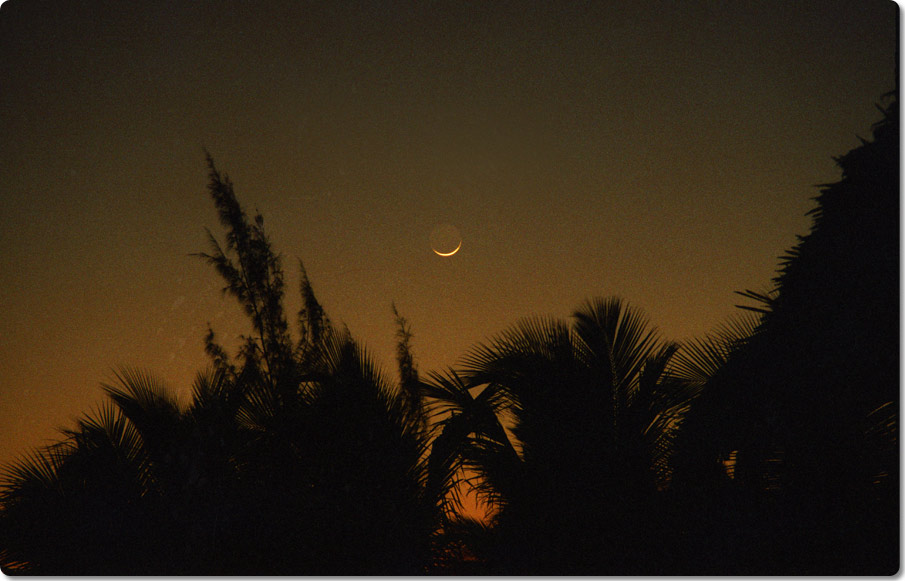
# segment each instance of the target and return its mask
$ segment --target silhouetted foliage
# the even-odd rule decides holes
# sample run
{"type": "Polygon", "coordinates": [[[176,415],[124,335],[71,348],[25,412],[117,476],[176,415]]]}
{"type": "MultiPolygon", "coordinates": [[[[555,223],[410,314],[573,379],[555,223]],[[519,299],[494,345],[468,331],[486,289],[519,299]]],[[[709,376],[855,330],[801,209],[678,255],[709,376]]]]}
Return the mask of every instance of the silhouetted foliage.
{"type": "MultiPolygon", "coordinates": [[[[229,517],[220,500],[235,471],[227,456],[217,451],[215,416],[196,413],[197,407],[181,412],[165,386],[148,374],[126,369],[118,373],[118,384],[105,386],[113,403],[79,420],[77,429],[64,431],[67,439],[13,465],[6,473],[2,499],[3,563],[13,571],[45,575],[165,574],[213,572],[226,573],[230,569],[221,567],[217,522],[229,517]]],[[[196,381],[196,391],[212,380],[210,375],[201,374],[196,381]]]]}
{"type": "Polygon", "coordinates": [[[636,550],[646,543],[648,502],[657,492],[661,468],[668,471],[662,450],[678,418],[678,384],[670,381],[665,369],[677,346],[662,342],[641,314],[616,299],[590,301],[575,313],[573,326],[556,320],[527,319],[466,355],[461,371],[432,376],[427,393],[449,413],[432,451],[432,466],[447,479],[455,479],[459,468],[466,467],[481,476],[475,487],[499,509],[494,520],[493,548],[481,547],[489,571],[498,573],[589,574],[605,571],[639,572],[645,569],[636,550]],[[512,418],[512,441],[503,427],[507,412],[512,418]],[[470,394],[473,389],[483,389],[477,397],[470,394]]]}
{"type": "Polygon", "coordinates": [[[223,290],[238,299],[252,326],[233,358],[209,330],[204,343],[214,367],[197,378],[189,407],[180,407],[167,387],[147,373],[126,369],[117,373],[117,384],[103,386],[114,406],[82,420],[63,442],[15,464],[6,472],[2,496],[0,562],[10,571],[46,574],[376,574],[411,574],[424,572],[430,563],[430,548],[438,517],[437,506],[425,496],[425,429],[417,399],[417,374],[408,346],[409,333],[403,319],[393,309],[401,328],[401,388],[389,383],[347,331],[335,331],[314,293],[300,262],[302,307],[298,315],[299,337],[293,340],[284,311],[284,279],[280,256],[273,251],[260,214],[250,220],[237,201],[230,180],[218,172],[208,156],[211,195],[226,233],[224,246],[208,231],[211,251],[202,255],[227,283],[223,290]]]}
{"type": "Polygon", "coordinates": [[[397,326],[397,360],[400,378],[399,383],[401,389],[407,417],[418,429],[423,431],[426,427],[422,399],[422,392],[417,367],[414,362],[411,346],[412,333],[408,321],[400,315],[394,303],[392,309],[397,326]]]}
{"type": "Polygon", "coordinates": [[[396,326],[398,382],[390,382],[348,330],[335,327],[318,300],[300,260],[300,307],[295,337],[285,311],[282,257],[273,250],[260,213],[249,218],[209,155],[209,191],[226,234],[223,245],[208,231],[210,250],[199,255],[215,268],[251,323],[234,355],[219,343],[211,327],[203,339],[212,366],[195,377],[190,401],[180,406],[169,387],[147,372],[121,367],[103,388],[108,402],[63,432],[63,440],[8,464],[0,475],[0,565],[6,573],[47,575],[252,574],[890,574],[898,570],[899,135],[897,102],[890,99],[870,140],[838,159],[843,179],[820,187],[812,230],[781,258],[774,289],[739,293],[754,303],[709,336],[680,345],[662,339],[642,313],[616,298],[588,300],[568,321],[528,317],[467,353],[457,367],[421,375],[414,361],[411,324],[391,305],[396,326]],[[463,494],[476,492],[491,510],[485,522],[464,515],[463,494]]]}
{"type": "Polygon", "coordinates": [[[291,339],[283,308],[283,276],[280,257],[272,251],[260,214],[250,222],[236,200],[229,179],[219,174],[209,159],[212,196],[227,232],[225,252],[211,235],[213,252],[203,255],[227,281],[226,291],[236,296],[251,319],[254,335],[247,338],[236,359],[223,366],[223,348],[209,349],[224,370],[235,369],[235,379],[247,397],[238,414],[250,437],[237,453],[243,467],[241,484],[246,518],[239,526],[256,545],[245,549],[242,570],[258,573],[320,574],[419,573],[429,563],[429,544],[434,525],[432,507],[422,496],[423,425],[411,409],[411,399],[406,388],[412,379],[403,375],[401,389],[389,384],[348,332],[336,331],[317,299],[300,261],[302,306],[298,315],[299,339],[291,339]]]}
{"type": "MultiPolygon", "coordinates": [[[[782,257],[774,288],[770,293],[743,292],[763,318],[756,330],[712,373],[702,394],[690,414],[682,448],[685,490],[701,495],[730,494],[732,516],[711,535],[737,540],[728,566],[713,571],[755,574],[799,572],[815,574],[889,574],[898,570],[898,448],[896,434],[898,402],[899,300],[898,272],[899,250],[899,140],[897,102],[893,99],[883,110],[884,118],[874,126],[873,139],[836,160],[843,173],[841,181],[820,187],[811,232],[782,257]],[[734,464],[731,482],[720,464],[731,456],[734,464]]],[[[710,511],[723,510],[711,502],[710,511]]]]}

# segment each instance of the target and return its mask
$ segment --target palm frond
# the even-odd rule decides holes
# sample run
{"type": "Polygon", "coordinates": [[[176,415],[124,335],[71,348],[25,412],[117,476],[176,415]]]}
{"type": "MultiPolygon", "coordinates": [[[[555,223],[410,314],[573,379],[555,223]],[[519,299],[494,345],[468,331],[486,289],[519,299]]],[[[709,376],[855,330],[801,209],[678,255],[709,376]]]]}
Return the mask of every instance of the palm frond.
{"type": "Polygon", "coordinates": [[[68,444],[63,446],[55,445],[48,446],[41,450],[34,450],[25,454],[16,460],[4,466],[0,478],[0,498],[7,507],[28,491],[36,488],[41,489],[49,489],[57,486],[57,474],[66,458],[74,448],[68,444]]]}
{"type": "Polygon", "coordinates": [[[140,436],[146,450],[152,460],[167,463],[172,461],[174,451],[180,444],[187,426],[177,402],[166,384],[148,372],[127,367],[123,367],[114,372],[119,384],[102,384],[102,387],[116,406],[135,428],[140,436]]]}
{"type": "Polygon", "coordinates": [[[723,367],[729,359],[730,355],[736,351],[758,332],[762,316],[758,313],[750,312],[736,315],[718,327],[704,338],[682,344],[680,348],[668,367],[671,376],[682,380],[700,388],[723,367]]]}
{"type": "Polygon", "coordinates": [[[221,367],[212,367],[197,373],[192,385],[192,401],[189,408],[189,413],[196,417],[209,411],[217,411],[229,414],[235,414],[244,401],[245,392],[243,384],[236,381],[227,370],[221,367]]]}
{"type": "Polygon", "coordinates": [[[142,413],[158,413],[163,415],[178,416],[180,412],[178,404],[168,386],[149,372],[124,366],[114,371],[114,375],[119,385],[102,384],[102,388],[124,413],[134,421],[130,414],[135,415],[142,413]]]}
{"type": "Polygon", "coordinates": [[[575,331],[586,346],[593,359],[592,365],[598,375],[606,381],[607,375],[611,376],[611,383],[618,396],[626,399],[632,386],[647,358],[659,345],[659,337],[657,331],[650,324],[641,311],[633,308],[617,297],[591,300],[573,313],[575,331]]]}
{"type": "Polygon", "coordinates": [[[535,317],[523,319],[485,344],[480,344],[467,353],[462,360],[462,370],[467,384],[472,387],[487,385],[491,390],[488,395],[504,397],[509,408],[517,412],[522,408],[522,400],[553,389],[558,382],[557,377],[565,382],[580,366],[575,357],[572,333],[564,322],[552,319],[535,317]]]}
{"type": "Polygon", "coordinates": [[[140,454],[140,450],[142,445],[140,436],[133,426],[125,417],[119,408],[110,404],[100,405],[94,413],[85,415],[78,420],[76,430],[65,430],[64,433],[75,440],[76,445],[87,447],[97,446],[99,442],[103,441],[122,451],[130,458],[137,458],[140,454]]]}
{"type": "MultiPolygon", "coordinates": [[[[766,314],[774,310],[778,295],[777,291],[775,290],[768,292],[758,292],[750,290],[740,291],[735,291],[735,294],[754,300],[758,305],[753,306],[745,305],[735,305],[739,308],[761,314],[766,314]]],[[[783,257],[784,264],[796,261],[800,253],[800,248],[796,247],[788,251],[787,255],[783,257]]]]}
{"type": "Polygon", "coordinates": [[[448,518],[462,507],[460,492],[465,464],[463,449],[467,444],[469,435],[472,429],[467,415],[460,413],[451,415],[438,425],[438,434],[432,441],[427,464],[426,494],[432,503],[439,506],[444,519],[448,518]]]}
{"type": "Polygon", "coordinates": [[[668,343],[649,356],[642,367],[638,381],[637,386],[628,402],[630,406],[640,407],[647,410],[653,410],[655,404],[660,404],[658,400],[661,396],[660,388],[666,369],[672,358],[679,349],[679,345],[675,343],[668,343]]]}
{"type": "Polygon", "coordinates": [[[524,461],[519,456],[503,430],[499,429],[495,433],[487,431],[475,434],[463,451],[464,465],[475,475],[468,479],[468,484],[483,502],[502,511],[510,499],[517,497],[527,475],[524,461]]]}
{"type": "Polygon", "coordinates": [[[422,398],[428,400],[426,404],[430,418],[434,419],[449,412],[463,411],[468,409],[474,399],[471,394],[463,378],[453,369],[448,369],[443,373],[432,371],[428,373],[427,379],[419,382],[422,398]]]}

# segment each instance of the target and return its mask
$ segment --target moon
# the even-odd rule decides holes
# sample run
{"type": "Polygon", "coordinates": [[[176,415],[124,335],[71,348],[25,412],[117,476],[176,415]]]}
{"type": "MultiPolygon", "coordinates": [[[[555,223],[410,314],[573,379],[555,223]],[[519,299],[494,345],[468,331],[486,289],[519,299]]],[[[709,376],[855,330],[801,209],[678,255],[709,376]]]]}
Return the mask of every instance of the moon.
{"type": "Polygon", "coordinates": [[[431,247],[434,253],[441,257],[450,257],[456,254],[462,248],[462,240],[459,231],[455,226],[446,223],[442,223],[435,226],[430,233],[430,241],[431,247]]]}
{"type": "Polygon", "coordinates": [[[456,248],[453,251],[446,253],[439,252],[438,250],[434,249],[432,250],[439,256],[444,257],[448,257],[453,255],[456,254],[461,247],[461,241],[460,241],[456,248]]]}

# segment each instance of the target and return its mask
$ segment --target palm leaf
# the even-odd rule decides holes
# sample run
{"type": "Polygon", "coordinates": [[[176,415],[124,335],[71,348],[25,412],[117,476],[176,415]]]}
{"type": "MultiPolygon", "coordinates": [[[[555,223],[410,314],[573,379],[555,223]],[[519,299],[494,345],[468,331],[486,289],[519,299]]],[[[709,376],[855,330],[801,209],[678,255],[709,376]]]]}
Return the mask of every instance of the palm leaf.
{"type": "Polygon", "coordinates": [[[606,383],[610,383],[615,391],[615,395],[626,401],[629,397],[629,393],[633,387],[632,383],[637,377],[648,356],[656,349],[659,343],[658,335],[641,312],[627,305],[620,298],[593,299],[573,313],[575,331],[582,340],[592,358],[591,364],[600,378],[606,383]]]}
{"type": "Polygon", "coordinates": [[[761,320],[761,313],[750,312],[734,316],[710,333],[706,337],[683,344],[669,365],[669,371],[672,376],[700,388],[720,370],[724,367],[731,354],[740,348],[757,333],[761,320]]]}
{"type": "Polygon", "coordinates": [[[180,412],[178,404],[167,385],[148,372],[128,367],[123,367],[114,373],[119,385],[102,384],[102,388],[123,412],[128,417],[139,426],[149,414],[157,414],[161,416],[178,417],[180,412]]]}

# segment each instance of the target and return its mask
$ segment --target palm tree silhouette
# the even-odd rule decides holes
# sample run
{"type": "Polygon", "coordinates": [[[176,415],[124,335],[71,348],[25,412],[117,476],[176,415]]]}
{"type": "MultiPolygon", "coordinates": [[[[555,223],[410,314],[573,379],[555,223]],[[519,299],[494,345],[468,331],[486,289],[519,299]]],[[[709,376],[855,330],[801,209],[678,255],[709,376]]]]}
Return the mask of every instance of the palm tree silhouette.
{"type": "Polygon", "coordinates": [[[218,172],[208,156],[211,195],[227,233],[223,247],[210,232],[211,252],[201,255],[213,265],[250,319],[251,331],[233,358],[209,330],[204,344],[214,366],[196,377],[191,403],[183,409],[166,386],[150,374],[127,368],[116,373],[116,381],[103,387],[111,402],[95,415],[83,418],[61,443],[23,459],[6,470],[0,493],[0,564],[9,571],[48,574],[415,574],[427,570],[439,507],[426,494],[426,434],[406,324],[394,309],[400,328],[400,387],[387,380],[347,330],[336,330],[315,297],[303,267],[298,339],[293,340],[283,306],[283,275],[280,256],[273,251],[260,214],[249,220],[236,199],[231,182],[218,172]]]}
{"type": "Polygon", "coordinates": [[[525,319],[464,357],[461,370],[432,375],[424,391],[445,416],[431,453],[431,476],[437,488],[456,479],[457,470],[467,466],[481,477],[475,487],[500,510],[495,517],[494,552],[488,558],[489,571],[529,574],[631,573],[645,569],[633,553],[646,534],[644,514],[667,468],[664,452],[684,406],[685,385],[671,381],[665,369],[677,346],[662,341],[643,315],[618,299],[592,300],[575,312],[573,325],[550,319],[525,319]],[[511,440],[504,428],[506,413],[512,416],[511,440]]]}
{"type": "Polygon", "coordinates": [[[194,385],[195,399],[188,410],[181,410],[167,387],[149,373],[125,368],[116,374],[117,382],[104,386],[112,402],[79,420],[76,429],[64,430],[65,440],[21,460],[6,470],[2,496],[3,545],[2,563],[13,571],[40,574],[170,574],[208,571],[227,572],[217,554],[227,522],[217,526],[231,512],[222,500],[235,472],[228,456],[211,446],[224,447],[222,437],[234,431],[218,429],[213,413],[200,414],[201,407],[212,408],[211,393],[221,378],[215,374],[199,374],[194,385]],[[199,396],[207,391],[206,402],[199,396]]]}
{"type": "MultiPolygon", "coordinates": [[[[898,401],[899,228],[898,173],[898,106],[894,99],[881,109],[884,118],[873,127],[873,139],[836,160],[842,171],[842,181],[821,186],[811,232],[782,257],[774,289],[767,293],[744,291],[762,318],[756,329],[710,377],[688,416],[682,450],[681,480],[686,492],[704,483],[711,492],[708,510],[727,512],[712,502],[720,494],[734,515],[707,536],[724,538],[737,547],[719,573],[757,574],[800,572],[812,574],[889,574],[898,569],[898,450],[896,432],[898,401]],[[729,453],[734,462],[732,483],[713,479],[729,453]]],[[[699,553],[711,552],[713,547],[700,547],[699,553]]]]}
{"type": "Polygon", "coordinates": [[[214,266],[227,283],[224,291],[236,297],[251,320],[253,331],[233,360],[209,333],[206,342],[208,351],[220,371],[238,385],[245,398],[237,414],[249,437],[239,456],[249,517],[244,525],[248,538],[259,539],[252,551],[246,551],[244,570],[257,573],[355,574],[376,573],[408,574],[421,572],[427,566],[436,509],[423,495],[425,435],[420,410],[411,388],[417,381],[404,320],[393,310],[400,327],[400,387],[387,381],[364,350],[347,331],[335,329],[318,301],[300,261],[302,306],[298,316],[299,338],[293,341],[283,307],[283,276],[280,256],[272,250],[260,214],[249,220],[237,201],[230,181],[219,173],[208,156],[211,195],[227,233],[225,247],[209,234],[212,252],[200,255],[214,266]]]}
{"type": "Polygon", "coordinates": [[[144,552],[131,552],[138,544],[132,521],[143,516],[142,497],[148,485],[145,460],[138,433],[113,406],[106,405],[93,414],[79,420],[76,428],[66,431],[66,439],[41,451],[34,452],[5,467],[0,495],[0,562],[6,572],[45,575],[74,574],[108,574],[141,571],[144,552]]]}
{"type": "Polygon", "coordinates": [[[528,574],[725,574],[729,573],[890,574],[898,563],[898,107],[891,99],[870,140],[838,159],[842,180],[821,187],[811,232],[783,257],[772,291],[744,291],[749,311],[702,340],[680,345],[664,341],[641,312],[617,298],[588,300],[568,321],[529,317],[467,353],[456,368],[421,375],[414,361],[411,326],[396,308],[398,381],[391,381],[347,329],[332,324],[299,261],[301,302],[295,338],[284,306],[283,257],[274,251],[259,213],[250,218],[208,154],[209,190],[225,233],[223,244],[209,231],[210,251],[198,255],[213,266],[250,321],[237,353],[229,354],[210,327],[203,341],[212,366],[194,379],[191,401],[181,406],[166,385],[150,373],[121,367],[103,388],[109,401],[63,432],[63,441],[21,458],[0,472],[0,564],[6,572],[34,574],[417,574],[429,572],[528,574]],[[462,495],[471,488],[493,508],[488,523],[462,517],[462,495]]]}

